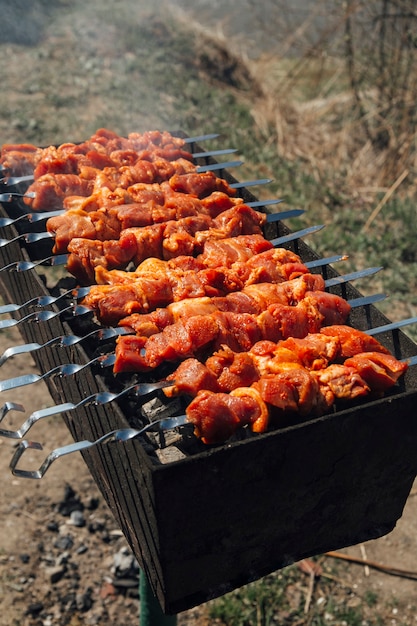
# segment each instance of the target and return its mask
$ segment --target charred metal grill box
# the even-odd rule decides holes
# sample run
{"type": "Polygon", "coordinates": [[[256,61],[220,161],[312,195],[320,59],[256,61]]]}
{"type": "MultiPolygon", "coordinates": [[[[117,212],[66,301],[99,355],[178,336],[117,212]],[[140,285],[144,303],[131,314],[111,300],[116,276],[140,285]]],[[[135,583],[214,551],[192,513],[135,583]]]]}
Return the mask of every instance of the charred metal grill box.
{"type": "MultiPolygon", "coordinates": [[[[169,445],[162,456],[157,454],[145,436],[125,443],[104,445],[82,452],[88,467],[148,579],[165,613],[174,614],[195,606],[303,558],[379,537],[390,532],[400,517],[417,472],[416,444],[417,440],[417,368],[411,367],[394,391],[384,398],[358,403],[348,408],[339,408],[332,414],[278,430],[217,446],[197,445],[192,452],[170,460],[169,445]]],[[[88,405],[63,416],[75,440],[95,439],[113,429],[131,425],[131,417],[123,406],[112,403],[100,407],[88,405]]],[[[93,393],[109,389],[109,379],[93,368],[87,368],[79,375],[63,378],[57,376],[46,380],[54,402],[76,402],[93,393]]],[[[22,303],[33,297],[51,293],[52,288],[43,275],[49,269],[41,267],[24,272],[0,271],[0,279],[4,301],[22,303]]],[[[41,374],[64,362],[86,363],[91,357],[87,348],[78,345],[64,349],[45,348],[33,354],[41,374]]],[[[54,337],[74,332],[71,322],[57,317],[47,322],[19,324],[24,341],[43,343],[54,337]]],[[[400,330],[380,334],[377,338],[400,359],[417,354],[417,346],[400,330]]],[[[388,319],[371,305],[352,310],[350,325],[362,330],[386,324],[388,319]]],[[[29,259],[28,248],[17,241],[0,249],[0,266],[29,259]]],[[[307,262],[318,256],[300,239],[288,245],[307,262]]],[[[361,295],[348,283],[332,289],[347,299],[361,295]]],[[[266,236],[271,238],[290,232],[279,222],[267,227],[266,236]]],[[[1,236],[10,239],[18,233],[13,225],[0,230],[1,236]]],[[[324,277],[337,275],[331,267],[323,268],[324,277]]],[[[255,198],[245,189],[243,196],[247,201],[255,198]]],[[[2,215],[10,214],[10,206],[3,205],[2,215]]]]}

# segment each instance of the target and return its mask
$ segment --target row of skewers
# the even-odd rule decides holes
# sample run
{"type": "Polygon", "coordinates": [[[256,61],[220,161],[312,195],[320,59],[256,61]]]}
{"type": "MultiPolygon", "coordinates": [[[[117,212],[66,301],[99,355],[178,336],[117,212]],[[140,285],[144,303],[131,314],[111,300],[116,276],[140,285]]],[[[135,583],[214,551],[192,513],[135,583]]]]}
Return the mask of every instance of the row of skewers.
{"type": "MultiPolygon", "coordinates": [[[[269,216],[246,203],[236,195],[238,187],[217,176],[217,168],[198,168],[183,141],[166,133],[132,134],[126,140],[102,129],[83,145],[65,144],[59,148],[25,149],[19,165],[18,148],[3,150],[0,160],[6,182],[20,176],[33,176],[33,182],[23,196],[34,217],[39,210],[47,216],[45,236],[54,240],[54,249],[81,286],[71,293],[81,301],[72,308],[73,315],[92,312],[102,328],[91,332],[116,336],[116,352],[98,361],[105,366],[112,365],[114,374],[133,372],[157,374],[161,365],[171,364],[173,372],[147,389],[135,384],[118,394],[88,397],[84,403],[113,401],[126,393],[140,394],[161,388],[167,397],[182,395],[190,399],[185,416],[175,416],[175,425],[193,423],[195,434],[206,444],[224,443],[242,426],[256,433],[330,412],[337,403],[350,402],[366,396],[377,397],[395,386],[409,365],[395,358],[376,339],[347,325],[351,308],[375,301],[381,296],[350,302],[325,290],[332,284],[313,271],[321,262],[303,263],[300,257],[282,246],[286,238],[268,241],[262,233],[269,216]]],[[[22,437],[37,420],[47,415],[79,407],[69,403],[32,414],[18,431],[0,431],[5,436],[22,437]]],[[[38,343],[7,350],[0,359],[0,365],[13,354],[43,348],[38,343]]],[[[0,383],[0,390],[36,381],[22,377],[0,383]]],[[[35,379],[78,371],[68,364],[35,379]]],[[[124,435],[113,433],[106,439],[115,440],[137,436],[138,431],[131,429],[124,435]]],[[[25,443],[18,450],[12,465],[15,472],[19,457],[30,444],[25,443]]],[[[0,419],[20,405],[7,404],[0,419]]],[[[30,263],[6,268],[22,270],[37,266],[30,263]]],[[[39,479],[52,461],[47,461],[41,472],[30,475],[39,479]]],[[[6,305],[3,312],[18,310],[22,305],[6,305]]],[[[336,276],[335,283],[350,279],[336,276]]],[[[40,311],[34,311],[35,319],[41,320],[40,311]]],[[[73,337],[74,344],[84,338],[73,337]]],[[[62,449],[62,455],[74,449],[62,449]]],[[[97,442],[83,442],[87,447],[97,442]]]]}

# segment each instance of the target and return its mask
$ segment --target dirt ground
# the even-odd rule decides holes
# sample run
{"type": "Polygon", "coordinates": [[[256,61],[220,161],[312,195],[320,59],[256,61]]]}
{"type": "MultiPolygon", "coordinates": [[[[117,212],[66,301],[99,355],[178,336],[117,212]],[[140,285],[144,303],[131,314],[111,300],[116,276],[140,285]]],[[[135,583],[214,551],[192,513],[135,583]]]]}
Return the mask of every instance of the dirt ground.
{"type": "MultiPolygon", "coordinates": [[[[17,440],[0,437],[0,475],[2,483],[0,506],[0,626],[36,626],[109,624],[123,626],[139,623],[139,607],[137,573],[122,535],[80,456],[74,455],[58,460],[41,481],[14,478],[8,468],[17,440]],[[70,515],[71,507],[82,514],[81,519],[70,515]]],[[[105,31],[92,20],[87,21],[70,19],[70,3],[66,3],[69,17],[63,14],[61,21],[45,32],[42,39],[30,31],[34,48],[20,47],[13,29],[2,29],[0,43],[8,62],[2,66],[2,118],[0,122],[2,141],[17,141],[42,135],[45,143],[64,136],[76,140],[88,134],[93,119],[109,120],[116,110],[125,115],[126,127],[131,126],[133,115],[129,103],[116,99],[113,107],[105,107],[101,92],[117,72],[120,64],[129,62],[130,56],[119,59],[108,53],[89,56],[93,30],[99,26],[101,36],[105,31]],[[38,88],[43,80],[50,81],[57,101],[62,89],[68,92],[56,105],[59,115],[51,116],[47,113],[49,91],[38,88]],[[68,83],[60,84],[60,70],[70,59],[69,50],[79,52],[71,58],[74,69],[61,74],[68,83]]],[[[338,593],[355,607],[367,598],[374,598],[372,612],[384,617],[382,623],[397,626],[417,624],[417,581],[349,563],[337,562],[338,593]]],[[[345,549],[344,553],[403,570],[417,571],[417,483],[411,492],[402,517],[394,531],[381,539],[345,549]]],[[[53,404],[45,385],[40,382],[12,391],[1,392],[0,406],[7,402],[18,402],[24,406],[25,412],[9,411],[0,426],[5,429],[16,430],[31,412],[53,404]]],[[[72,440],[60,416],[39,422],[31,431],[30,438],[45,444],[45,453],[72,440]]],[[[29,357],[20,355],[1,366],[1,379],[37,371],[29,357]]],[[[210,623],[205,605],[177,616],[179,626],[205,626],[210,623]]],[[[7,348],[22,342],[17,328],[0,332],[0,355],[7,348]]],[[[43,453],[30,452],[26,457],[35,464],[43,459],[43,453]]],[[[312,601],[318,603],[323,596],[319,580],[312,601]]],[[[41,27],[29,12],[26,26],[41,27]]],[[[156,121],[150,117],[149,128],[156,128],[156,121]]],[[[330,616],[326,621],[342,626],[330,616]]],[[[310,624],[307,614],[305,620],[296,624],[310,624]]],[[[325,557],[328,566],[335,560],[325,557]]],[[[22,8],[20,26],[25,15],[22,8]]],[[[98,43],[104,47],[103,35],[98,43]]],[[[11,3],[0,3],[10,9],[11,3]]],[[[115,94],[120,91],[116,83],[115,94]]]]}

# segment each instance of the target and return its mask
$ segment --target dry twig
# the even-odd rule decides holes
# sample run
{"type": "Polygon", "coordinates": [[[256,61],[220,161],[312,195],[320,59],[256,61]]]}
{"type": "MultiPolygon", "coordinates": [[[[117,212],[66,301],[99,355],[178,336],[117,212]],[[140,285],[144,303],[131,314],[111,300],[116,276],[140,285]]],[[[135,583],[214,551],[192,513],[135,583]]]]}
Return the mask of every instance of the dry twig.
{"type": "Polygon", "coordinates": [[[325,556],[326,556],[343,560],[353,563],[369,567],[370,568],[375,569],[387,574],[417,581],[417,571],[413,571],[405,570],[384,565],[377,562],[371,561],[367,559],[363,559],[344,554],[336,551],[325,552],[325,556]]]}
{"type": "Polygon", "coordinates": [[[388,201],[396,190],[407,176],[410,170],[405,169],[402,173],[388,190],[382,199],[371,213],[363,227],[363,232],[366,232],[383,207],[388,201]]]}

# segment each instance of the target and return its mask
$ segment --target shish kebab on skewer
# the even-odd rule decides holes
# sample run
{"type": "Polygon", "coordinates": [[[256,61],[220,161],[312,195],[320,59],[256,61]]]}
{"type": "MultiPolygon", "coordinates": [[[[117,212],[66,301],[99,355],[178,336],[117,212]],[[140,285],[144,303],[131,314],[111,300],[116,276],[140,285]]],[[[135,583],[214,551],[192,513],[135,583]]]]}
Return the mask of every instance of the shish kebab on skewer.
{"type": "MultiPolygon", "coordinates": [[[[84,307],[94,312],[101,323],[108,325],[116,322],[127,314],[152,311],[159,307],[190,298],[199,298],[202,304],[201,298],[225,295],[240,290],[246,285],[268,282],[282,282],[309,272],[311,268],[316,268],[347,259],[346,255],[336,255],[331,257],[323,258],[304,265],[298,262],[276,263],[271,268],[263,267],[258,271],[256,267],[238,263],[239,267],[225,267],[194,270],[188,266],[160,267],[164,262],[157,259],[150,259],[139,266],[135,272],[122,272],[126,277],[98,268],[97,276],[102,280],[101,284],[70,289],[56,296],[43,296],[35,297],[21,304],[10,303],[0,307],[0,315],[13,313],[31,306],[35,308],[30,314],[35,319],[39,309],[66,299],[74,302],[64,310],[74,309],[74,314],[84,307]],[[81,299],[84,305],[75,305],[75,301],[81,299]]],[[[8,328],[21,323],[21,319],[0,320],[0,329],[8,328]]],[[[359,272],[364,275],[371,275],[381,268],[368,268],[359,272]]],[[[184,256],[183,261],[189,258],[184,256]]],[[[357,278],[356,274],[351,278],[357,278]]]]}
{"type": "Polygon", "coordinates": [[[10,176],[23,176],[32,175],[36,178],[48,173],[79,173],[80,167],[87,166],[97,169],[103,169],[110,166],[123,166],[130,165],[145,157],[152,158],[152,154],[161,156],[162,152],[172,159],[176,159],[180,155],[187,159],[195,157],[189,151],[183,150],[186,146],[217,138],[218,134],[210,134],[184,138],[176,137],[166,131],[148,131],[142,134],[138,133],[130,133],[127,137],[123,137],[110,130],[102,128],[97,130],[88,140],[78,143],[64,143],[58,146],[50,146],[43,148],[30,144],[4,144],[1,149],[0,156],[0,172],[4,172],[6,179],[10,176]]]}
{"type": "MultiPolygon", "coordinates": [[[[385,373],[395,382],[406,369],[406,364],[400,362],[372,335],[345,325],[335,324],[323,327],[316,333],[310,333],[301,338],[291,337],[278,341],[262,340],[254,344],[248,351],[236,352],[224,345],[204,361],[191,358],[185,360],[166,378],[173,381],[172,387],[165,386],[164,392],[169,398],[184,394],[193,398],[202,390],[227,393],[239,387],[248,387],[263,377],[278,374],[293,373],[299,366],[305,371],[320,371],[332,364],[346,363],[347,359],[366,353],[368,358],[373,359],[376,380],[382,391],[385,384],[392,386],[390,380],[385,380],[385,373]]],[[[353,391],[352,398],[363,393],[362,381],[348,378],[345,371],[341,370],[341,384],[347,397],[353,391]],[[357,395],[355,387],[359,381],[359,387],[357,395]]],[[[334,392],[338,392],[338,397],[344,397],[337,389],[334,382],[334,392]]],[[[282,399],[284,404],[287,400],[283,394],[282,399]]]]}
{"type": "MultiPolygon", "coordinates": [[[[34,223],[46,220],[53,216],[61,215],[67,210],[65,208],[54,211],[48,211],[24,213],[17,217],[4,217],[0,218],[0,226],[1,228],[6,226],[13,225],[19,222],[26,221],[30,223],[34,223]]],[[[235,190],[261,185],[269,184],[273,180],[269,179],[256,179],[242,182],[238,182],[230,184],[230,187],[235,190]]],[[[26,196],[28,194],[23,194],[11,192],[0,193],[0,202],[5,203],[10,203],[17,198],[26,196]]],[[[256,201],[250,203],[251,206],[266,206],[270,201],[264,201],[266,202],[256,201]]],[[[273,203],[278,203],[278,201],[273,201],[273,203]]]]}
{"type": "MultiPolygon", "coordinates": [[[[235,197],[235,191],[222,179],[215,177],[212,172],[202,173],[193,172],[183,176],[174,176],[161,183],[139,183],[126,189],[117,188],[105,178],[98,181],[97,191],[86,198],[71,194],[64,204],[63,215],[52,217],[47,223],[47,231],[56,238],[54,252],[58,253],[66,250],[68,243],[75,235],[98,240],[117,239],[121,231],[130,227],[144,226],[193,216],[206,215],[215,218],[222,212],[239,204],[243,205],[243,199],[235,197]]],[[[44,213],[50,207],[46,198],[41,204],[44,213]]],[[[265,205],[281,202],[277,201],[265,201],[265,205]]]]}
{"type": "Polygon", "coordinates": [[[128,313],[148,313],[160,307],[189,298],[213,297],[240,291],[246,286],[257,283],[280,283],[310,272],[309,267],[303,263],[298,255],[284,248],[275,248],[260,235],[242,236],[217,241],[208,239],[201,254],[196,257],[188,256],[180,256],[167,261],[152,257],[145,260],[133,271],[107,270],[101,266],[95,267],[95,283],[82,300],[82,304],[92,308],[101,322],[105,324],[113,324],[128,313]],[[232,261],[233,254],[240,254],[241,261],[232,261]],[[244,259],[244,249],[251,254],[244,259]],[[231,255],[227,256],[227,246],[231,255]],[[222,259],[219,255],[223,251],[222,259]]]}
{"type": "MultiPolygon", "coordinates": [[[[216,220],[222,212],[229,211],[225,219],[234,218],[240,213],[244,220],[243,212],[249,210],[241,198],[234,198],[226,182],[209,176],[209,181],[202,182],[202,174],[192,174],[183,181],[181,176],[177,177],[177,184],[171,179],[164,184],[138,184],[128,192],[123,190],[120,197],[104,183],[99,189],[94,197],[84,198],[73,198],[69,208],[60,215],[47,219],[47,233],[33,233],[18,235],[28,242],[34,242],[46,237],[55,237],[53,252],[61,253],[66,251],[69,243],[74,237],[78,237],[101,241],[118,239],[123,231],[129,228],[154,225],[188,218],[189,228],[207,229],[208,224],[192,224],[192,218],[201,219],[205,216],[216,220]],[[75,203],[78,208],[71,208],[75,203]]],[[[264,205],[281,202],[280,200],[265,201],[264,205]]],[[[262,214],[262,223],[269,219],[262,214]]],[[[298,214],[292,210],[287,217],[298,214]]],[[[8,240],[3,240],[1,245],[6,245],[8,240]]]]}
{"type": "Polygon", "coordinates": [[[159,163],[152,163],[153,169],[149,169],[150,162],[146,161],[142,168],[138,172],[138,167],[125,169],[121,172],[116,169],[114,174],[106,170],[95,172],[93,180],[74,174],[48,174],[39,178],[22,194],[10,192],[11,199],[14,195],[21,196],[24,202],[34,211],[54,211],[66,208],[74,208],[91,203],[102,206],[106,203],[122,204],[130,201],[135,192],[135,186],[145,184],[159,184],[169,180],[176,188],[184,193],[189,193],[188,184],[184,187],[184,181],[188,178],[198,179],[198,183],[203,187],[196,192],[199,198],[204,191],[208,183],[211,187],[215,183],[217,190],[235,194],[236,190],[223,179],[216,176],[215,171],[228,167],[241,165],[242,161],[229,162],[197,167],[185,160],[186,165],[177,161],[172,162],[168,161],[169,167],[163,174],[159,163]]]}
{"type": "MultiPolygon", "coordinates": [[[[96,240],[114,239],[123,230],[127,228],[146,226],[198,215],[208,215],[215,218],[219,213],[215,210],[211,216],[210,206],[206,209],[203,205],[201,211],[194,207],[184,212],[176,202],[172,207],[149,207],[135,203],[127,205],[117,205],[104,211],[93,211],[89,213],[80,210],[72,209],[56,212],[58,220],[50,219],[47,214],[42,214],[47,222],[47,230],[43,232],[24,232],[10,239],[0,239],[0,247],[6,246],[16,241],[21,240],[28,244],[47,239],[54,239],[54,246],[53,250],[56,254],[66,252],[68,245],[72,238],[81,236],[85,238],[96,240]],[[110,214],[108,220],[106,214],[110,214]]],[[[298,217],[305,212],[300,209],[292,209],[266,214],[266,223],[298,217]]],[[[281,203],[280,199],[272,199],[264,202],[237,202],[224,207],[223,211],[236,205],[253,208],[281,203]]]]}

